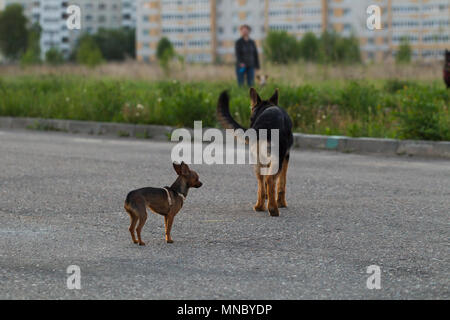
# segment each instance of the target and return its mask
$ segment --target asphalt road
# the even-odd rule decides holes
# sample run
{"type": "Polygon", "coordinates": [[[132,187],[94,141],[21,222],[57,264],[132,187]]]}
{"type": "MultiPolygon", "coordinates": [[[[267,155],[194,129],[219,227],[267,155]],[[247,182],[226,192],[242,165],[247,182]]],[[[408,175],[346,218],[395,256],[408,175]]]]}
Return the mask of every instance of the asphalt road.
{"type": "Polygon", "coordinates": [[[302,151],[293,151],[288,176],[288,209],[282,209],[280,218],[271,218],[268,213],[256,213],[251,209],[256,199],[256,181],[251,167],[243,165],[192,166],[199,172],[203,187],[190,192],[184,207],[175,220],[172,234],[175,244],[164,243],[163,217],[150,215],[143,232],[147,247],[138,247],[131,242],[128,230],[129,218],[122,208],[127,191],[140,187],[169,185],[175,178],[170,159],[171,144],[129,139],[112,139],[55,133],[16,131],[0,131],[0,299],[67,299],[71,298],[184,299],[405,299],[426,298],[449,299],[449,248],[450,166],[448,161],[302,151]],[[81,290],[68,290],[66,284],[68,265],[78,265],[81,270],[81,290]],[[381,267],[381,290],[367,290],[367,268],[370,264],[381,267]]]}

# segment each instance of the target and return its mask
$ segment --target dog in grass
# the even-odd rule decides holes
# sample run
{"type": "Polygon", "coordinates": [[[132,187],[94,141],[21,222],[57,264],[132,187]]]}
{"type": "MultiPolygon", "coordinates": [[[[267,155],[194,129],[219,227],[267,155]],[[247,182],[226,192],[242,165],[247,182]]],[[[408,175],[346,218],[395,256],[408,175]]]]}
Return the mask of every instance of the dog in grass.
{"type": "Polygon", "coordinates": [[[257,75],[256,78],[259,88],[263,88],[267,85],[269,77],[268,75],[264,74],[259,74],[261,75],[257,75]]]}
{"type": "MultiPolygon", "coordinates": [[[[286,111],[278,106],[279,94],[277,89],[269,100],[262,100],[255,88],[250,88],[251,111],[250,128],[258,132],[262,129],[266,129],[269,132],[274,129],[279,129],[278,154],[278,167],[271,171],[276,174],[266,175],[261,175],[261,169],[262,165],[258,159],[255,169],[256,176],[258,183],[258,190],[257,201],[254,207],[254,211],[266,211],[266,198],[268,201],[268,209],[271,216],[279,216],[279,208],[287,207],[286,198],[286,182],[289,159],[289,154],[293,144],[292,121],[286,111]]],[[[229,107],[229,97],[226,91],[219,96],[217,108],[217,118],[220,124],[226,129],[239,130],[237,129],[248,130],[235,121],[230,114],[229,107]]],[[[265,144],[266,146],[271,144],[271,137],[269,133],[266,137],[267,141],[261,141],[262,138],[257,133],[257,145],[265,144]]]]}

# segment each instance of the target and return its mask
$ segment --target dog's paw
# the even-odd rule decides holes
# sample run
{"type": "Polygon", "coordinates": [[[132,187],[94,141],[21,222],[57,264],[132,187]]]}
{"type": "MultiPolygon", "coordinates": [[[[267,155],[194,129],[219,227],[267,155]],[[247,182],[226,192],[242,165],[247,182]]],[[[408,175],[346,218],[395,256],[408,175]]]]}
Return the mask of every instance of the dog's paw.
{"type": "Polygon", "coordinates": [[[278,201],[277,199],[277,204],[278,208],[287,208],[287,204],[285,200],[283,200],[279,199],[278,201]]]}
{"type": "Polygon", "coordinates": [[[263,212],[267,210],[265,205],[257,205],[259,204],[256,205],[252,208],[254,208],[254,211],[261,212],[263,212]]]}
{"type": "Polygon", "coordinates": [[[273,208],[269,208],[269,210],[270,216],[275,217],[279,217],[280,213],[279,215],[279,211],[277,207],[273,208]]]}
{"type": "Polygon", "coordinates": [[[146,246],[146,244],[145,243],[141,241],[140,243],[139,241],[139,246],[146,246]]]}
{"type": "Polygon", "coordinates": [[[174,243],[174,242],[171,238],[170,240],[166,240],[166,243],[170,244],[174,243]]]}

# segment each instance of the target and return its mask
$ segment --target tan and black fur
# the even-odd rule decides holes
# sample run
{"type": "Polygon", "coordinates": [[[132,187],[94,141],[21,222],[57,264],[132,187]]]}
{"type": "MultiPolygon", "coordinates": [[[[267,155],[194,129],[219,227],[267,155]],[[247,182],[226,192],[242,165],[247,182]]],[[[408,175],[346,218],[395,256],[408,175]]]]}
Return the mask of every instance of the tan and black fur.
{"type": "Polygon", "coordinates": [[[130,217],[131,223],[129,229],[133,242],[142,246],[146,245],[141,239],[141,231],[147,219],[147,208],[156,213],[164,216],[165,226],[165,238],[167,243],[174,243],[170,234],[175,215],[180,211],[190,188],[199,188],[203,185],[199,180],[198,174],[194,171],[189,169],[188,165],[183,162],[180,164],[172,163],[178,177],[171,187],[161,188],[144,188],[132,191],[127,195],[124,207],[130,217]],[[135,234],[135,230],[137,234],[137,240],[135,234]]]}
{"type": "MultiPolygon", "coordinates": [[[[268,201],[268,208],[271,216],[279,216],[279,208],[287,207],[286,198],[286,180],[289,158],[289,153],[293,143],[292,122],[286,111],[278,106],[278,90],[276,90],[272,97],[268,100],[262,100],[254,88],[250,88],[251,110],[250,127],[258,132],[261,128],[268,130],[268,134],[267,141],[262,141],[257,134],[258,146],[265,142],[270,142],[270,130],[275,129],[279,129],[279,138],[278,145],[279,149],[278,160],[279,167],[275,168],[276,174],[272,175],[262,175],[260,161],[255,167],[255,171],[258,183],[258,200],[254,207],[254,211],[266,211],[266,198],[268,201]]],[[[225,90],[219,98],[217,109],[217,116],[218,120],[224,128],[237,130],[238,129],[249,130],[244,128],[233,119],[229,111],[229,96],[225,90]]]]}

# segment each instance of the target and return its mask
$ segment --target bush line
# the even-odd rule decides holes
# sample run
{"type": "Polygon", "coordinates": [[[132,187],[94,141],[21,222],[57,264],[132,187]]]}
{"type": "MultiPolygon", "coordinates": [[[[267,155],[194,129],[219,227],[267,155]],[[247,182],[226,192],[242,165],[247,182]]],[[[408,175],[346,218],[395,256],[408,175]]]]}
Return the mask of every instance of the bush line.
{"type": "MultiPolygon", "coordinates": [[[[127,80],[85,78],[77,76],[46,76],[42,77],[24,76],[0,80],[0,116],[29,117],[141,124],[156,124],[180,127],[192,127],[194,120],[203,120],[203,127],[218,127],[215,115],[216,102],[221,90],[229,89],[231,97],[231,111],[236,120],[244,125],[248,125],[250,113],[248,90],[240,88],[229,82],[191,82],[187,83],[176,81],[151,82],[127,80]]],[[[450,92],[439,82],[427,84],[411,81],[390,80],[375,84],[364,81],[326,82],[299,86],[292,86],[285,84],[271,84],[259,91],[263,98],[269,97],[276,88],[280,88],[280,105],[288,111],[294,122],[295,131],[311,134],[334,135],[404,139],[446,141],[450,140],[450,115],[449,110],[450,92]]]]}

